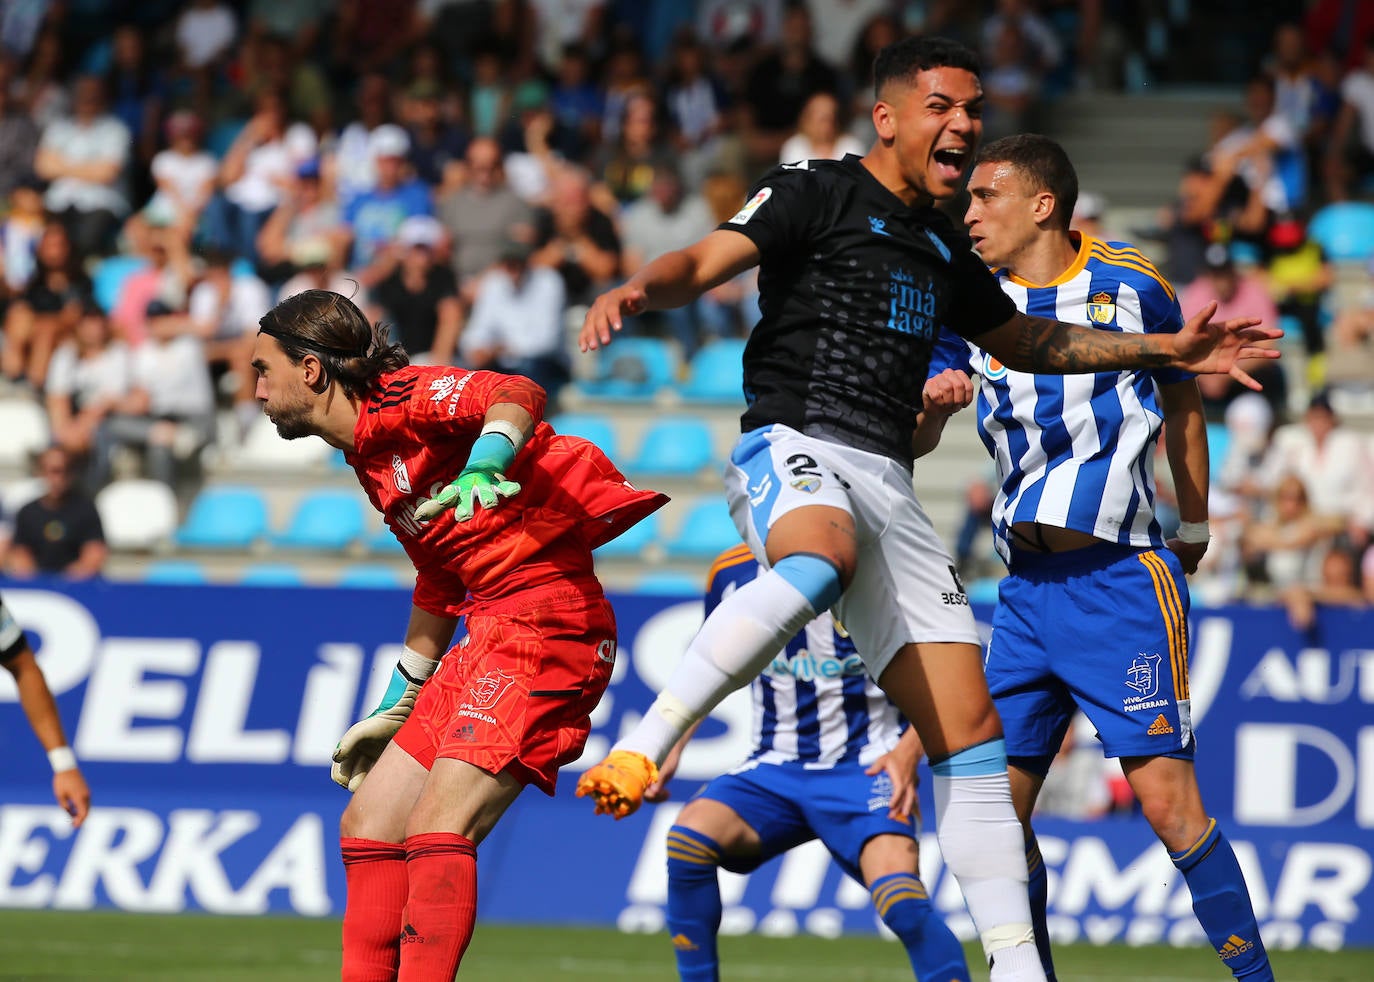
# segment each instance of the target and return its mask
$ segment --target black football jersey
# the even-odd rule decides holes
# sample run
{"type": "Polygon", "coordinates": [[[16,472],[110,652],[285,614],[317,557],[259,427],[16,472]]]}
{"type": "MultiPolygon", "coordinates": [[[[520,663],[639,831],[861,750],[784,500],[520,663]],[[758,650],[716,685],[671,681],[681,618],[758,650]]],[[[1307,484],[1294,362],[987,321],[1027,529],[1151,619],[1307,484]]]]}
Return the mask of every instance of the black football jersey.
{"type": "Polygon", "coordinates": [[[745,431],[780,422],[809,435],[885,455],[910,466],[912,437],[931,354],[942,324],[969,340],[1009,320],[1017,310],[975,253],[967,236],[934,207],[910,207],[880,183],[853,154],[840,161],[812,161],[775,167],[756,185],[741,211],[718,227],[749,236],[761,253],[759,282],[761,315],[744,353],[744,387],[748,407],[741,420],[745,431]]]}

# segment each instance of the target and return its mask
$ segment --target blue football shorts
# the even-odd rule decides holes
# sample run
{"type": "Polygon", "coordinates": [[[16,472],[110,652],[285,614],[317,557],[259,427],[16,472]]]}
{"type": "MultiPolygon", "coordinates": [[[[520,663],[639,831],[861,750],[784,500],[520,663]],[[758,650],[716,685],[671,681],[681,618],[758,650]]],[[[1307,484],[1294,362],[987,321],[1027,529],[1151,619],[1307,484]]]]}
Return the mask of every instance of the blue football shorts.
{"type": "Polygon", "coordinates": [[[808,768],[800,762],[774,763],[751,763],[709,782],[696,797],[717,801],[731,808],[758,834],[762,845],[761,855],[745,859],[729,858],[721,865],[732,872],[749,873],[771,859],[813,839],[819,839],[846,873],[862,884],[859,860],[864,844],[881,833],[913,837],[917,831],[914,819],[898,822],[888,816],[893,791],[891,780],[885,773],[867,776],[862,765],[841,763],[829,768],[808,768]]]}
{"type": "Polygon", "coordinates": [[[1172,552],[1104,543],[1063,553],[1045,554],[1014,550],[1011,572],[1001,583],[986,660],[986,677],[1004,728],[1008,756],[1015,765],[1043,776],[1059,749],[1076,708],[1083,711],[1095,727],[1107,757],[1164,756],[1192,759],[1195,743],[1191,726],[1188,680],[1188,628],[1189,596],[1182,568],[1172,552]]]}

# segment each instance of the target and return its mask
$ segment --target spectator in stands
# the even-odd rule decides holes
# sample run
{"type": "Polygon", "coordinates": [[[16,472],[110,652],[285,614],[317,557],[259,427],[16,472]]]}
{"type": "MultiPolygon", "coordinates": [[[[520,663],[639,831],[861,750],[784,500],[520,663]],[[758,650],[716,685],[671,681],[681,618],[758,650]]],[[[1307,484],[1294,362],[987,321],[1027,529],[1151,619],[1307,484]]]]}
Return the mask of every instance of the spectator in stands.
{"type": "Polygon", "coordinates": [[[873,18],[886,15],[896,6],[886,0],[804,0],[812,19],[814,46],[817,53],[825,63],[839,72],[848,68],[854,47],[873,18]]]}
{"type": "Polygon", "coordinates": [[[696,4],[696,32],[708,48],[718,53],[728,48],[742,44],[753,44],[765,49],[775,44],[780,35],[784,2],[780,0],[699,0],[696,4]]]}
{"type": "Polygon", "coordinates": [[[190,288],[195,278],[195,270],[190,254],[180,239],[163,229],[154,228],[147,231],[149,264],[129,275],[121,284],[111,315],[113,324],[120,337],[132,347],[139,347],[147,337],[150,306],[157,300],[167,310],[184,310],[190,288]]]}
{"type": "Polygon", "coordinates": [[[1181,288],[1193,282],[1203,272],[1205,251],[1211,239],[1223,186],[1214,176],[1212,169],[1202,156],[1186,162],[1174,201],[1160,211],[1158,218],[1158,230],[1147,232],[1145,237],[1158,238],[1165,242],[1166,260],[1164,270],[1169,281],[1181,288]]]}
{"type": "Polygon", "coordinates": [[[441,252],[446,243],[443,225],[429,215],[407,218],[396,232],[396,250],[390,252],[391,270],[371,292],[372,298],[381,308],[387,321],[394,325],[392,333],[393,339],[404,346],[412,364],[452,364],[457,349],[462,313],[456,280],[441,252]]]}
{"type": "Polygon", "coordinates": [[[100,78],[90,75],[79,78],[74,85],[73,115],[56,120],[44,129],[35,160],[37,175],[50,182],[45,198],[46,207],[63,220],[76,253],[82,257],[104,253],[113,246],[114,233],[129,208],[121,177],[131,151],[131,135],[123,123],[106,112],[104,84],[100,78]]]}
{"type": "Polygon", "coordinates": [[[816,91],[838,92],[840,88],[837,73],[817,55],[812,45],[812,17],[804,4],[796,4],[786,8],[782,18],[781,39],[777,49],[758,60],[748,77],[746,96],[747,105],[746,136],[752,156],[761,161],[776,162],[783,144],[791,134],[806,102],[816,91]]]}
{"type": "Polygon", "coordinates": [[[1314,51],[1331,50],[1339,56],[1347,69],[1356,69],[1360,64],[1365,45],[1374,42],[1374,6],[1358,0],[1313,0],[1307,7],[1304,20],[1308,49],[1314,51]]]}
{"type": "Polygon", "coordinates": [[[1245,90],[1246,122],[1221,139],[1211,150],[1215,166],[1233,165],[1236,172],[1250,189],[1260,195],[1265,208],[1271,213],[1281,213],[1301,208],[1306,201],[1307,183],[1305,154],[1300,133],[1286,116],[1276,110],[1274,80],[1262,75],[1251,79],[1245,90]]]}
{"type": "Polygon", "coordinates": [[[298,165],[315,155],[315,138],[309,128],[301,124],[289,127],[282,95],[274,90],[266,90],[257,97],[255,112],[234,140],[221,163],[219,177],[223,191],[212,200],[206,212],[205,236],[207,243],[253,261],[256,257],[256,237],[272,211],[280,202],[298,165]]]}
{"type": "Polygon", "coordinates": [[[1264,485],[1273,488],[1287,475],[1298,475],[1306,485],[1312,511],[1321,516],[1333,516],[1347,523],[1356,513],[1357,506],[1370,495],[1370,488],[1366,482],[1368,469],[1364,436],[1341,424],[1333,409],[1327,392],[1318,392],[1312,397],[1301,421],[1280,427],[1275,433],[1262,470],[1264,485]]]}
{"type": "Polygon", "coordinates": [[[564,165],[553,175],[548,206],[537,210],[534,221],[534,251],[530,265],[552,267],[562,275],[568,303],[587,304],[601,285],[618,275],[621,263],[621,243],[611,218],[591,205],[591,181],[584,170],[564,165]]]}
{"type": "MultiPolygon", "coordinates": [[[[463,290],[474,289],[481,274],[495,263],[507,238],[516,238],[528,241],[533,239],[533,209],[507,185],[499,143],[488,137],[478,137],[471,142],[466,153],[463,184],[440,199],[438,213],[452,241],[452,268],[463,290]]],[[[475,294],[465,293],[469,305],[475,294]]]]}
{"type": "Polygon", "coordinates": [[[870,18],[856,40],[850,53],[848,65],[848,80],[851,86],[849,112],[852,119],[850,131],[865,147],[871,146],[877,137],[871,119],[871,110],[873,99],[873,66],[878,52],[888,45],[897,42],[903,35],[903,26],[894,13],[883,13],[870,18]]]}
{"type": "Polygon", "coordinates": [[[374,129],[368,143],[375,160],[377,180],[374,187],[355,196],[344,207],[344,220],[352,234],[351,267],[364,285],[370,288],[390,269],[381,253],[391,242],[402,223],[409,217],[433,214],[429,188],[408,174],[406,156],[409,150],[409,139],[404,129],[394,124],[386,124],[374,129]]]}
{"type": "Polygon", "coordinates": [[[807,160],[840,160],[847,154],[863,155],[868,148],[844,131],[839,99],[832,92],[817,92],[807,100],[797,121],[797,131],[782,144],[778,162],[785,163],[807,160]]]}
{"type": "Polygon", "coordinates": [[[256,374],[251,367],[252,350],[259,319],[273,304],[273,298],[266,284],[250,270],[233,271],[233,257],[221,250],[206,253],[204,275],[190,291],[187,307],[190,331],[202,341],[206,360],[215,379],[227,374],[232,376],[234,414],[241,433],[246,433],[250,424],[260,416],[261,410],[254,396],[256,374]]]}
{"type": "Polygon", "coordinates": [[[244,81],[239,94],[246,99],[246,107],[251,108],[262,91],[273,90],[283,94],[289,118],[305,121],[321,138],[333,132],[333,94],[323,72],[313,60],[293,56],[290,44],[285,38],[266,36],[251,36],[241,48],[238,72],[244,81]]]}
{"type": "Polygon", "coordinates": [[[247,7],[248,33],[252,36],[269,36],[287,41],[293,59],[303,58],[315,49],[324,21],[334,5],[331,0],[292,0],[288,4],[278,0],[249,0],[247,7]]]}
{"type": "MultiPolygon", "coordinates": [[[[697,301],[706,322],[721,325],[724,334],[731,336],[746,336],[760,317],[758,298],[757,269],[750,269],[706,292],[697,301]]],[[[710,210],[712,225],[719,225],[735,215],[745,200],[747,186],[738,174],[717,171],[707,176],[702,185],[701,195],[710,210]]]]}
{"type": "Polygon", "coordinates": [[[324,262],[336,268],[342,268],[350,234],[343,221],[342,210],[323,182],[318,158],[310,158],[297,165],[290,187],[261,229],[257,241],[259,268],[270,283],[281,283],[301,270],[298,255],[324,256],[324,262]]]}
{"type": "MultiPolygon", "coordinates": [[[[652,95],[636,93],[626,101],[618,134],[613,143],[599,154],[596,169],[602,181],[618,205],[625,206],[637,200],[647,192],[656,168],[671,159],[672,151],[663,134],[659,119],[659,107],[652,95]]],[[[607,207],[614,207],[607,201],[607,207]]]]}
{"type": "Polygon", "coordinates": [[[1325,173],[1328,197],[1333,200],[1342,200],[1351,196],[1374,175],[1374,33],[1365,42],[1361,66],[1348,73],[1341,84],[1341,103],[1327,146],[1325,173]]]}
{"type": "Polygon", "coordinates": [[[593,68],[586,48],[575,43],[566,47],[558,64],[557,77],[550,94],[549,104],[556,121],[553,141],[569,159],[584,159],[592,148],[599,144],[601,119],[604,111],[604,97],[593,76],[593,68]]]}
{"type": "Polygon", "coordinates": [[[424,25],[417,0],[351,0],[338,6],[333,22],[332,55],[334,71],[348,78],[359,72],[377,73],[388,70],[413,43],[420,39],[424,25]]]}
{"type": "Polygon", "coordinates": [[[177,17],[174,33],[179,69],[192,78],[196,87],[207,93],[213,84],[215,74],[221,71],[237,35],[238,27],[233,10],[219,0],[192,0],[177,17]]]}
{"type": "Polygon", "coordinates": [[[0,354],[0,367],[6,377],[14,381],[25,380],[36,390],[42,389],[49,360],[56,345],[67,336],[92,296],[91,284],[72,248],[65,226],[57,221],[48,221],[36,247],[36,269],[21,297],[11,304],[6,314],[4,330],[5,345],[0,354]]]}
{"type": "Polygon", "coordinates": [[[73,579],[86,579],[100,575],[109,556],[99,516],[91,498],[76,485],[72,457],[61,447],[49,447],[38,456],[36,463],[38,474],[47,484],[41,496],[20,508],[15,518],[13,539],[7,555],[8,571],[13,575],[26,577],[41,574],[61,575],[73,579]]]}
{"type": "Polygon", "coordinates": [[[1027,56],[1027,40],[1019,19],[1003,19],[997,33],[982,76],[984,95],[984,139],[990,140],[1022,132],[1029,128],[1042,83],[1042,77],[1035,58],[1027,56]]]}
{"type": "Polygon", "coordinates": [[[36,39],[23,76],[17,80],[12,89],[18,104],[27,110],[36,125],[42,130],[67,115],[71,101],[62,80],[63,70],[63,45],[60,32],[56,27],[49,27],[40,32],[36,39]]]}
{"type": "Polygon", "coordinates": [[[1344,390],[1363,391],[1374,391],[1374,260],[1369,265],[1370,285],[1366,285],[1361,294],[1339,312],[1329,328],[1329,354],[1327,359],[1326,380],[1328,385],[1344,390]]]}
{"type": "Polygon", "coordinates": [[[1122,236],[1108,233],[1104,223],[1106,208],[1106,202],[1102,195],[1089,191],[1080,191],[1071,218],[1070,227],[1086,236],[1099,239],[1116,240],[1122,236]]]}
{"type": "Polygon", "coordinates": [[[377,179],[375,152],[371,139],[373,132],[381,126],[394,123],[391,102],[391,83],[386,75],[374,72],[363,75],[358,81],[356,103],[358,116],[341,130],[334,154],[336,187],[341,204],[347,204],[355,196],[374,187],[377,179]]]}
{"type": "Polygon", "coordinates": [[[1252,514],[1259,512],[1271,481],[1266,484],[1264,477],[1264,465],[1272,441],[1274,413],[1269,403],[1259,393],[1247,392],[1233,399],[1225,409],[1226,451],[1216,468],[1216,478],[1213,482],[1213,491],[1235,498],[1236,507],[1252,514]]]}
{"type": "Polygon", "coordinates": [[[726,121],[723,92],[719,83],[707,70],[707,49],[693,34],[687,33],[675,38],[670,53],[670,68],[665,91],[665,100],[682,171],[690,186],[697,186],[708,171],[717,152],[726,121]]]}
{"type": "MultiPolygon", "coordinates": [[[[625,209],[622,215],[623,251],[622,275],[631,275],[652,259],[690,245],[710,232],[717,224],[706,201],[698,195],[686,193],[680,173],[672,164],[663,163],[655,171],[648,193],[625,209]]],[[[732,333],[729,320],[720,306],[693,301],[685,306],[659,312],[670,333],[678,342],[688,360],[699,346],[710,338],[732,333]]],[[[637,323],[631,329],[641,328],[644,321],[653,318],[651,314],[644,318],[636,318],[637,323]]]]}
{"type": "Polygon", "coordinates": [[[149,55],[139,28],[131,23],[115,28],[111,42],[111,65],[105,76],[112,114],[122,121],[131,134],[132,146],[131,203],[144,201],[151,190],[148,171],[158,149],[162,114],[169,95],[169,86],[164,73],[149,55]]]}
{"type": "Polygon", "coordinates": [[[472,312],[460,338],[460,358],[467,367],[527,376],[544,388],[553,401],[570,373],[564,341],[564,281],[552,267],[530,265],[531,246],[512,239],[503,247],[497,267],[481,280],[472,312]]]}
{"type": "MultiPolygon", "coordinates": [[[[1184,317],[1191,317],[1211,302],[1219,304],[1214,317],[1222,320],[1238,317],[1257,317],[1263,326],[1272,327],[1278,325],[1278,313],[1263,277],[1251,269],[1238,270],[1229,248],[1221,243],[1212,243],[1204,253],[1205,273],[1184,289],[1179,298],[1184,317]]],[[[1264,386],[1263,394],[1279,416],[1286,406],[1287,383],[1282,369],[1274,361],[1254,359],[1243,362],[1242,367],[1264,386]]],[[[1245,390],[1226,375],[1203,375],[1198,380],[1209,419],[1219,419],[1227,402],[1245,390]]]]}
{"type": "Polygon", "coordinates": [[[560,57],[569,45],[579,44],[589,51],[599,50],[606,33],[604,26],[606,0],[528,0],[534,14],[534,51],[544,70],[552,75],[557,73],[560,57]]]}
{"type": "Polygon", "coordinates": [[[1309,632],[1314,626],[1318,609],[1324,607],[1366,608],[1370,603],[1361,584],[1361,572],[1358,554],[1345,545],[1337,544],[1322,556],[1318,573],[1312,582],[1296,583],[1283,591],[1280,598],[1285,606],[1290,624],[1298,631],[1309,632]]]}
{"type": "Polygon", "coordinates": [[[290,266],[297,271],[281,286],[278,296],[279,301],[311,289],[329,290],[348,297],[358,306],[373,317],[369,307],[368,295],[358,282],[343,270],[339,251],[331,248],[328,243],[317,239],[308,239],[292,246],[290,254],[290,266]]]}
{"type": "Polygon", "coordinates": [[[1036,12],[1027,0],[997,0],[996,11],[982,23],[982,55],[989,63],[996,62],[999,49],[1004,43],[1006,28],[1011,27],[1022,40],[1021,53],[1026,68],[1038,77],[1046,75],[1058,66],[1063,56],[1062,45],[1049,23],[1036,12]]]}
{"type": "Polygon", "coordinates": [[[131,385],[130,351],[122,341],[115,338],[107,315],[94,302],[86,305],[70,337],[57,348],[51,361],[44,391],[46,408],[53,442],[77,458],[84,458],[93,450],[95,435],[101,422],[126,396],[131,385]]]}
{"type": "Polygon", "coordinates": [[[1242,544],[1252,583],[1258,586],[1268,585],[1273,595],[1280,595],[1289,588],[1310,582],[1317,576],[1322,556],[1342,527],[1341,519],[1316,514],[1310,507],[1307,487],[1302,479],[1293,473],[1279,480],[1272,493],[1269,515],[1265,519],[1251,524],[1244,530],[1242,544]]]}
{"type": "Polygon", "coordinates": [[[0,197],[8,197],[13,190],[33,172],[35,155],[39,140],[39,131],[33,119],[16,100],[11,90],[14,72],[13,61],[0,53],[0,197]]]}
{"type": "Polygon", "coordinates": [[[124,230],[131,251],[144,255],[150,250],[149,228],[165,229],[179,240],[183,248],[189,248],[201,215],[213,195],[219,164],[200,145],[203,127],[199,117],[184,109],[169,116],[165,125],[168,147],[152,157],[151,174],[157,188],[146,205],[125,223],[124,230]]]}
{"type": "Polygon", "coordinates": [[[179,461],[192,459],[213,440],[215,429],[215,398],[203,343],[189,328],[186,313],[168,310],[162,303],[154,302],[148,320],[148,338],[132,352],[130,392],[97,429],[91,484],[97,490],[110,480],[115,452],[124,447],[144,450],[144,473],[175,488],[179,461]]]}
{"type": "Polygon", "coordinates": [[[403,117],[410,141],[408,159],[415,176],[433,189],[456,186],[458,182],[458,165],[462,162],[471,138],[464,127],[444,119],[442,101],[444,91],[435,80],[422,80],[414,83],[407,89],[403,104],[403,117]]]}
{"type": "MultiPolygon", "coordinates": [[[[1321,318],[1326,293],[1334,283],[1334,273],[1319,244],[1309,238],[1302,223],[1295,215],[1287,214],[1278,217],[1268,230],[1265,243],[1268,251],[1266,271],[1271,293],[1280,314],[1292,317],[1301,325],[1303,343],[1310,360],[1324,353],[1325,341],[1321,318]]],[[[1309,376],[1320,375],[1324,367],[1322,359],[1318,361],[1309,360],[1309,376]]]]}
{"type": "Polygon", "coordinates": [[[37,268],[36,249],[46,223],[43,207],[44,183],[33,174],[20,178],[8,193],[8,212],[0,223],[0,268],[3,272],[3,278],[0,282],[0,318],[11,301],[23,295],[37,268]]]}
{"type": "Polygon", "coordinates": [[[1309,174],[1319,174],[1321,161],[1336,107],[1330,103],[1330,94],[1312,68],[1301,27],[1294,23],[1285,23],[1276,28],[1269,71],[1274,83],[1275,111],[1285,118],[1303,146],[1306,169],[1309,174]]]}

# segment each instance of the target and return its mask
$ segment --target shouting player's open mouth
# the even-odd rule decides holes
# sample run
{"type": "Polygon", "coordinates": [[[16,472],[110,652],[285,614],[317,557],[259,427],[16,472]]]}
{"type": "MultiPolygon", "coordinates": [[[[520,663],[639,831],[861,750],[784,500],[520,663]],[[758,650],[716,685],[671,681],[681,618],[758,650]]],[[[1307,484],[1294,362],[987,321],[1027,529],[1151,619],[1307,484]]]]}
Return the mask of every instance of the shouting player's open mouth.
{"type": "Polygon", "coordinates": [[[941,179],[950,184],[956,184],[962,179],[969,152],[966,147],[942,147],[935,150],[932,155],[941,179]]]}

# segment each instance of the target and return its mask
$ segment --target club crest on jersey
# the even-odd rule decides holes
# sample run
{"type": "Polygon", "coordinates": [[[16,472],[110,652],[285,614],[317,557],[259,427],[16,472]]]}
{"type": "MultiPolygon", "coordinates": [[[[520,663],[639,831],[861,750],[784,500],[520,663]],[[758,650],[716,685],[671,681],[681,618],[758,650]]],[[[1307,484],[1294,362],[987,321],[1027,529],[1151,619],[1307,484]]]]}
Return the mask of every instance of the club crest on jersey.
{"type": "Polygon", "coordinates": [[[498,670],[493,670],[474,682],[471,689],[468,706],[473,709],[490,710],[515,681],[514,677],[498,670]]]}
{"type": "Polygon", "coordinates": [[[412,491],[412,486],[405,463],[399,455],[393,454],[392,460],[393,482],[397,490],[404,495],[409,495],[412,491]]]}
{"type": "Polygon", "coordinates": [[[1104,290],[1090,297],[1087,303],[1087,316],[1092,323],[1099,324],[1110,324],[1116,316],[1116,305],[1112,296],[1104,290]]]}
{"type": "Polygon", "coordinates": [[[730,219],[728,223],[741,225],[746,224],[757,210],[771,197],[772,191],[771,187],[763,187],[743,206],[743,208],[730,219]]]}
{"type": "Polygon", "coordinates": [[[991,381],[999,381],[1007,375],[1008,369],[998,360],[990,354],[984,353],[983,357],[982,372],[983,377],[991,381]]]}
{"type": "Polygon", "coordinates": [[[813,476],[804,476],[796,479],[791,482],[791,487],[799,491],[809,494],[813,494],[821,489],[821,478],[813,476]]]}

